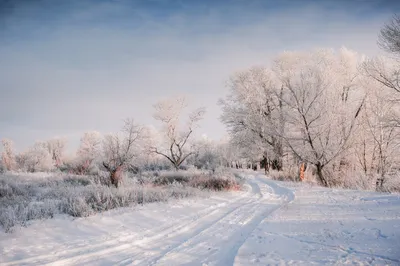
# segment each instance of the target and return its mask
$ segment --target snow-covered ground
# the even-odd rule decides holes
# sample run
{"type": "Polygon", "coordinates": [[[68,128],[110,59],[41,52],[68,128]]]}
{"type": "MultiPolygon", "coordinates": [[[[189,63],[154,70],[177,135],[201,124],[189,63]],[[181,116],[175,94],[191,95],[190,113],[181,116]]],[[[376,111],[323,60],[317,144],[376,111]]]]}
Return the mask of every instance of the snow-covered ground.
{"type": "Polygon", "coordinates": [[[0,233],[0,265],[207,265],[343,265],[347,264],[366,265],[400,265],[400,196],[357,191],[334,190],[306,185],[269,181],[265,176],[247,173],[246,192],[219,193],[207,199],[193,199],[160,204],[151,204],[140,207],[115,210],[87,218],[72,219],[68,217],[59,217],[55,219],[35,222],[27,228],[22,228],[11,234],[0,233]]]}

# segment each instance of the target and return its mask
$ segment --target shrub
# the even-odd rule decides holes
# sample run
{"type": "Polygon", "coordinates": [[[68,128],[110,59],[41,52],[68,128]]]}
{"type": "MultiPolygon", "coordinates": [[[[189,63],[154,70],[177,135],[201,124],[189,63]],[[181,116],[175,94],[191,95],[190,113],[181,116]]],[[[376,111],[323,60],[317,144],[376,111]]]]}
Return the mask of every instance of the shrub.
{"type": "Polygon", "coordinates": [[[68,176],[62,181],[68,185],[77,186],[86,186],[92,183],[90,179],[84,176],[68,176]]]}
{"type": "Polygon", "coordinates": [[[290,181],[294,182],[295,181],[299,181],[297,170],[291,169],[284,169],[283,171],[269,170],[271,171],[267,174],[271,179],[281,181],[290,181]]]}
{"type": "Polygon", "coordinates": [[[160,176],[155,179],[154,182],[155,185],[169,185],[175,183],[183,183],[181,184],[187,183],[189,182],[189,178],[181,175],[172,175],[170,176],[160,176]]]}
{"type": "Polygon", "coordinates": [[[243,179],[221,170],[216,174],[212,176],[200,171],[192,169],[188,171],[170,171],[141,173],[139,177],[131,173],[127,173],[120,188],[110,187],[107,172],[101,172],[94,176],[81,176],[73,175],[40,173],[26,174],[0,175],[0,226],[7,232],[12,231],[15,226],[26,226],[31,220],[46,219],[51,218],[58,214],[65,214],[75,217],[84,217],[115,208],[133,206],[137,204],[144,204],[154,202],[165,202],[171,199],[180,199],[200,195],[205,196],[209,191],[234,190],[239,189],[243,179]],[[201,190],[205,190],[204,194],[201,190]]]}
{"type": "Polygon", "coordinates": [[[0,174],[2,174],[6,172],[6,169],[2,161],[0,159],[0,174]]]}
{"type": "MultiPolygon", "coordinates": [[[[25,226],[32,220],[53,218],[57,214],[67,214],[73,217],[85,217],[97,213],[120,207],[126,207],[138,204],[144,204],[154,202],[164,202],[170,199],[180,199],[199,195],[198,189],[181,185],[176,180],[172,183],[168,182],[161,186],[151,186],[147,183],[141,184],[137,183],[134,179],[128,179],[124,180],[124,186],[118,189],[104,184],[104,178],[101,176],[65,176],[61,175],[51,176],[27,175],[29,176],[12,176],[0,175],[0,226],[7,232],[12,231],[15,226],[25,226]]],[[[173,176],[163,176],[173,180],[173,176]]]]}
{"type": "Polygon", "coordinates": [[[387,178],[383,184],[383,191],[393,193],[400,193],[400,174],[398,173],[392,176],[388,177],[387,178]]]}
{"type": "Polygon", "coordinates": [[[97,175],[99,172],[99,168],[97,163],[95,162],[91,162],[77,159],[75,160],[67,162],[66,163],[65,161],[63,165],[59,166],[59,169],[62,173],[76,175],[97,175]]]}
{"type": "Polygon", "coordinates": [[[235,178],[226,178],[215,176],[206,176],[202,175],[204,176],[198,176],[191,178],[188,184],[189,186],[201,189],[214,190],[212,191],[234,190],[239,190],[241,185],[239,184],[235,178]]]}

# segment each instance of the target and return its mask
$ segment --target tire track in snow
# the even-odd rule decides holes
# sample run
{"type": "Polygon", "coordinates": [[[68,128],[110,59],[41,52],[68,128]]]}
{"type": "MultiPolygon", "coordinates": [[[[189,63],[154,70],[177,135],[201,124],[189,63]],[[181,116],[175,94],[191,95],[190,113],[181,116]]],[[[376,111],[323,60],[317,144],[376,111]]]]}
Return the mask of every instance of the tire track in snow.
{"type": "Polygon", "coordinates": [[[171,249],[155,260],[151,260],[145,265],[171,265],[179,262],[179,265],[191,265],[201,263],[205,265],[233,265],[238,252],[240,248],[246,240],[262,221],[269,215],[281,207],[286,203],[293,200],[294,196],[292,192],[279,186],[272,182],[272,186],[265,182],[260,182],[259,178],[248,178],[247,181],[252,188],[258,193],[260,198],[249,204],[252,206],[244,205],[236,212],[230,214],[215,222],[211,227],[207,228],[198,234],[171,249]],[[278,201],[271,205],[270,198],[263,198],[272,190],[278,197],[278,201]],[[260,188],[259,182],[269,187],[260,188]],[[226,226],[226,224],[233,224],[233,227],[226,226]],[[201,259],[196,261],[196,256],[201,259]]]}
{"type": "Polygon", "coordinates": [[[242,212],[243,214],[243,209],[248,208],[255,209],[257,198],[251,201],[243,204],[237,207],[231,211],[225,214],[218,219],[194,232],[191,236],[183,240],[179,240],[171,246],[161,253],[156,259],[147,257],[143,258],[145,260],[140,263],[146,262],[145,265],[153,265],[159,262],[163,258],[177,250],[183,246],[188,246],[198,237],[207,236],[211,234],[218,234],[219,230],[215,230],[211,232],[209,231],[217,227],[222,223],[228,224],[232,224],[232,222],[235,224],[241,223],[244,224],[247,222],[240,216],[242,212]]]}
{"type": "Polygon", "coordinates": [[[255,179],[267,185],[272,188],[274,194],[278,196],[284,200],[286,204],[294,200],[295,196],[292,190],[288,189],[289,188],[282,187],[276,184],[275,182],[265,178],[262,177],[261,178],[259,174],[255,179]]]}
{"type": "MultiPolygon", "coordinates": [[[[119,257],[126,257],[125,251],[130,250],[128,258],[119,261],[119,265],[134,264],[138,263],[148,265],[144,262],[151,257],[158,257],[165,252],[163,250],[168,240],[178,241],[178,244],[182,242],[179,238],[187,239],[201,232],[215,223],[224,217],[252,203],[262,196],[257,185],[249,184],[250,190],[237,199],[231,202],[228,208],[222,207],[188,224],[175,227],[173,232],[163,232],[160,234],[142,240],[126,243],[120,243],[120,245],[92,252],[89,254],[80,255],[64,259],[52,264],[52,265],[79,264],[85,263],[85,265],[91,264],[101,260],[104,256],[109,255],[119,257]],[[150,251],[146,251],[150,246],[150,251]],[[158,241],[162,239],[164,241],[158,241]]],[[[177,245],[175,242],[170,245],[177,245]]],[[[182,221],[177,221],[177,223],[182,223],[182,221]]]]}
{"type": "MultiPolygon", "coordinates": [[[[196,220],[191,221],[190,223],[186,224],[181,221],[177,221],[176,223],[182,223],[168,231],[164,231],[159,234],[143,239],[126,243],[117,243],[116,245],[77,256],[71,257],[48,264],[51,265],[91,265],[102,260],[104,256],[125,257],[128,253],[130,258],[135,258],[136,263],[143,263],[140,259],[143,255],[146,259],[150,256],[157,256],[157,250],[161,250],[165,246],[165,242],[169,239],[181,236],[187,234],[191,235],[203,230],[213,224],[215,220],[219,220],[221,216],[223,217],[227,215],[225,211],[221,213],[221,209],[217,209],[212,212],[203,216],[196,220]]],[[[232,204],[231,208],[228,209],[228,213],[233,212],[244,205],[235,206],[238,204],[232,204]]],[[[111,263],[114,265],[119,263],[111,263]]]]}

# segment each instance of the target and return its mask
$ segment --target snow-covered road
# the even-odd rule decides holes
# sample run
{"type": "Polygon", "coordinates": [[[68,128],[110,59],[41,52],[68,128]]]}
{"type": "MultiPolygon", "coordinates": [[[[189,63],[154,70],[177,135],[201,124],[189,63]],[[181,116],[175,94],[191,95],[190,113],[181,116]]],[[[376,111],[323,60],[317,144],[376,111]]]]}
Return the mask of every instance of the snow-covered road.
{"type": "Polygon", "coordinates": [[[60,218],[39,222],[11,234],[0,233],[0,265],[205,265],[262,265],[291,264],[296,265],[335,264],[339,265],[357,262],[368,265],[400,265],[400,199],[398,195],[389,195],[366,192],[335,190],[299,184],[282,183],[269,180],[264,176],[246,173],[246,181],[247,191],[217,194],[211,198],[187,200],[165,204],[151,204],[133,209],[120,209],[83,219],[60,218]]]}

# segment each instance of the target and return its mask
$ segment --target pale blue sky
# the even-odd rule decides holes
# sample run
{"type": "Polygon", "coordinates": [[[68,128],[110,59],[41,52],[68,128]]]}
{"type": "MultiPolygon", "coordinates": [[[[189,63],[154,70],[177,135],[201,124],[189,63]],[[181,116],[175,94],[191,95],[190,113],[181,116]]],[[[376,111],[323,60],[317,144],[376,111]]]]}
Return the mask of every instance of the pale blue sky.
{"type": "Polygon", "coordinates": [[[0,1],[0,138],[6,137],[14,140],[19,150],[26,148],[36,140],[42,140],[57,136],[66,136],[74,146],[85,131],[96,130],[105,133],[119,130],[125,117],[133,117],[140,123],[157,125],[152,117],[152,105],[160,99],[180,94],[187,95],[193,107],[206,106],[208,111],[199,133],[217,140],[226,134],[224,127],[219,121],[220,109],[216,102],[227,93],[225,82],[233,72],[255,65],[267,64],[274,55],[284,50],[299,50],[320,47],[338,48],[342,45],[368,55],[381,53],[376,44],[378,29],[396,12],[400,11],[400,2],[383,0],[295,1],[258,1],[244,0],[222,1],[197,1],[193,0],[169,1],[164,0],[140,1],[116,0],[112,1],[58,0],[0,1]]]}

